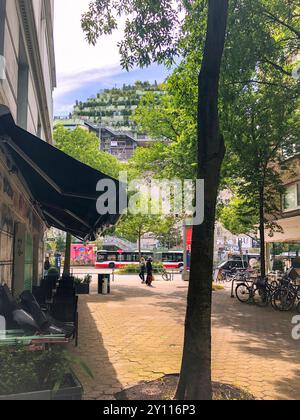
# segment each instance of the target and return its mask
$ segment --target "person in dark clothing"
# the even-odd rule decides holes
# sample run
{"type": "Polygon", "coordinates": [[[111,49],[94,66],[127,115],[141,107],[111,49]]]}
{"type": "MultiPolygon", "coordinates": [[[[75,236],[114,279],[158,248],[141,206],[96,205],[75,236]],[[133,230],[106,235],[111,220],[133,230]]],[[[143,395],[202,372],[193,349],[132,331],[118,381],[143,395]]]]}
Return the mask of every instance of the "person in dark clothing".
{"type": "Polygon", "coordinates": [[[145,284],[145,280],[146,266],[146,262],[144,258],[141,258],[140,265],[140,271],[139,276],[142,281],[142,284],[145,284]]]}
{"type": "Polygon", "coordinates": [[[47,276],[49,271],[51,267],[49,256],[48,258],[47,256],[44,264],[44,275],[47,276]]]}
{"type": "Polygon", "coordinates": [[[153,273],[152,258],[149,258],[147,261],[146,267],[147,273],[147,278],[146,282],[147,286],[151,287],[153,279],[153,273]]]}

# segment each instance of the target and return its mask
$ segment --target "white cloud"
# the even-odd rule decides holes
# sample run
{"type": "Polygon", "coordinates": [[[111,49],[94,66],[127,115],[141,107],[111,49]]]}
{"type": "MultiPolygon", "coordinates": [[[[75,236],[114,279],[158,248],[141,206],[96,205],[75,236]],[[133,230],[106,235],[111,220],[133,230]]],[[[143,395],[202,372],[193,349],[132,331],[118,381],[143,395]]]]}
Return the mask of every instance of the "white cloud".
{"type": "Polygon", "coordinates": [[[122,40],[125,23],[125,18],[120,18],[120,28],[110,36],[103,36],[95,47],[88,44],[81,26],[81,16],[88,8],[90,0],[55,0],[55,18],[54,23],[57,76],[57,87],[54,92],[54,109],[55,115],[68,115],[72,110],[76,100],[83,100],[98,93],[100,89],[120,86],[124,83],[133,83],[137,80],[163,81],[168,73],[164,66],[151,66],[147,69],[134,69],[127,73],[120,65],[120,57],[117,45],[118,41],[122,40]]]}
{"type": "Polygon", "coordinates": [[[75,92],[78,88],[78,87],[82,87],[90,83],[104,80],[120,73],[120,68],[116,64],[115,66],[104,68],[94,68],[90,69],[77,73],[70,73],[60,74],[58,86],[54,93],[54,98],[58,99],[71,92],[75,92]]]}
{"type": "Polygon", "coordinates": [[[121,22],[121,28],[111,36],[103,37],[101,39],[95,47],[88,44],[81,27],[81,16],[88,8],[90,0],[55,0],[55,44],[58,86],[55,95],[55,99],[77,88],[85,82],[95,80],[101,76],[117,69],[120,71],[120,59],[117,42],[122,39],[123,31],[121,22]]]}

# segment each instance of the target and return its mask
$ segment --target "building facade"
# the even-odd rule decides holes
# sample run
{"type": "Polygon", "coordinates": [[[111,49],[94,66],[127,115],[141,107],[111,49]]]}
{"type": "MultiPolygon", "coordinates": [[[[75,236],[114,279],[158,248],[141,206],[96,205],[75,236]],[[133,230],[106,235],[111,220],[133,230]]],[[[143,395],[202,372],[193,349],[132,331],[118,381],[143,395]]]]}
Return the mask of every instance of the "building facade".
{"type": "Polygon", "coordinates": [[[86,125],[84,120],[76,119],[71,119],[73,118],[67,119],[59,117],[54,117],[54,125],[53,123],[54,129],[59,126],[63,126],[64,128],[68,130],[73,131],[77,128],[81,128],[88,131],[89,130],[87,126],[86,125]]]}
{"type": "Polygon", "coordinates": [[[110,154],[116,157],[122,161],[128,161],[133,155],[135,151],[138,147],[149,147],[153,144],[154,140],[145,135],[131,132],[127,131],[124,132],[120,131],[115,131],[110,128],[105,127],[95,124],[89,122],[85,122],[85,126],[87,127],[89,131],[95,133],[99,139],[100,146],[100,150],[110,154]]]}
{"type": "MultiPolygon", "coordinates": [[[[280,227],[282,231],[274,232],[266,231],[266,236],[267,248],[269,255],[271,252],[272,243],[300,244],[300,154],[297,154],[286,161],[287,168],[282,175],[283,183],[287,192],[285,194],[282,198],[282,210],[278,217],[277,223],[280,227]]],[[[299,269],[300,267],[300,260],[299,262],[299,269]]]]}
{"type": "Polygon", "coordinates": [[[128,161],[133,155],[137,147],[137,143],[131,135],[124,133],[120,132],[116,133],[106,128],[100,128],[100,150],[110,154],[122,161],[128,161]]]}
{"type": "Polygon", "coordinates": [[[226,229],[224,227],[221,223],[217,222],[215,229],[215,237],[214,248],[215,252],[214,257],[215,262],[218,263],[223,260],[227,258],[231,254],[239,254],[241,250],[245,254],[259,254],[260,250],[260,245],[258,240],[247,235],[235,235],[226,229]]]}
{"type": "MultiPolygon", "coordinates": [[[[18,126],[52,144],[52,128],[53,110],[52,93],[56,83],[53,32],[53,22],[54,0],[0,0],[0,63],[2,67],[0,73],[0,104],[8,108],[18,126]]],[[[23,290],[31,287],[33,282],[37,282],[43,273],[43,239],[46,226],[40,213],[34,205],[30,191],[20,172],[16,168],[13,160],[2,142],[0,142],[0,281],[8,284],[17,294],[23,290]]]]}
{"type": "Polygon", "coordinates": [[[115,131],[124,131],[137,132],[137,127],[132,117],[142,97],[149,92],[159,95],[164,94],[161,88],[157,83],[151,84],[148,82],[141,82],[137,81],[134,85],[125,85],[121,88],[106,89],[98,93],[96,97],[87,99],[85,102],[76,102],[73,112],[74,117],[86,120],[109,128],[115,131]]]}

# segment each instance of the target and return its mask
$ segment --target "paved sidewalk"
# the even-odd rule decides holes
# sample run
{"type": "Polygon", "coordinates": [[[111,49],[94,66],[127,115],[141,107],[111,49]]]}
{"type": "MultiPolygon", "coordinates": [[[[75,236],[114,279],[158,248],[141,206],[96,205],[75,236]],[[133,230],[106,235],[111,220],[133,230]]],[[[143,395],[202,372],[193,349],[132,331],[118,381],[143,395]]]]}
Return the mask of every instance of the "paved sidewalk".
{"type": "MultiPolygon", "coordinates": [[[[112,399],[115,393],[142,380],[152,380],[171,373],[178,373],[180,369],[183,340],[183,329],[186,303],[187,284],[180,281],[170,282],[156,282],[153,290],[141,285],[135,278],[119,277],[112,287],[112,294],[108,296],[80,296],[80,326],[79,347],[76,351],[88,364],[94,373],[95,381],[79,374],[84,386],[86,399],[112,399]]],[[[282,314],[269,309],[262,309],[240,303],[231,299],[228,291],[214,292],[213,307],[213,376],[214,380],[239,386],[247,390],[259,398],[268,399],[298,399],[300,395],[300,360],[299,355],[300,343],[291,339],[291,322],[292,314],[282,314]]]]}

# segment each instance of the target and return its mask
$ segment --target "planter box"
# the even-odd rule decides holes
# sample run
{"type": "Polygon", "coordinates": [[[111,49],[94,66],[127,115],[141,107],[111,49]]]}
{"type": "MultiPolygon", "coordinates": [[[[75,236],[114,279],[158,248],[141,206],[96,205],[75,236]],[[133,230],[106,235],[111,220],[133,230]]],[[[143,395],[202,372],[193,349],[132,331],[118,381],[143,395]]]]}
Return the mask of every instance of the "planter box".
{"type": "Polygon", "coordinates": [[[70,374],[67,379],[70,385],[65,387],[61,389],[55,393],[49,390],[43,391],[38,391],[29,393],[19,394],[12,395],[0,396],[0,401],[51,401],[49,400],[58,401],[78,401],[82,400],[83,394],[83,390],[82,386],[79,381],[74,374],[70,374]]]}
{"type": "Polygon", "coordinates": [[[4,396],[0,396],[0,401],[47,401],[51,400],[51,391],[38,391],[36,392],[29,393],[10,395],[4,396]]]}
{"type": "Polygon", "coordinates": [[[90,291],[90,285],[88,284],[76,284],[75,287],[76,294],[81,295],[89,295],[90,291]]]}
{"type": "Polygon", "coordinates": [[[57,283],[59,279],[59,275],[57,274],[49,274],[46,278],[50,283],[51,281],[52,290],[55,290],[57,286],[57,283]]]}
{"type": "Polygon", "coordinates": [[[82,400],[83,396],[83,388],[81,384],[77,378],[74,374],[70,374],[68,380],[69,378],[70,385],[65,387],[61,389],[56,393],[51,392],[51,400],[58,401],[78,401],[82,400]]]}

